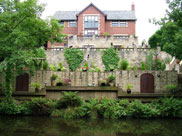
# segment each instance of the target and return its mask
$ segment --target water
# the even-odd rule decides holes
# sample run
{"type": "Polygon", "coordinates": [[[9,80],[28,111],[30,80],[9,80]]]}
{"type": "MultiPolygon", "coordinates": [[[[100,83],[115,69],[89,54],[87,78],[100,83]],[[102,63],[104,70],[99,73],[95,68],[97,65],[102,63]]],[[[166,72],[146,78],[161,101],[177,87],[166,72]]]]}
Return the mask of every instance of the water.
{"type": "Polygon", "coordinates": [[[182,120],[176,120],[178,119],[172,120],[173,119],[167,120],[142,120],[136,119],[115,121],[109,120],[63,120],[59,118],[37,117],[0,117],[0,136],[182,136],[182,120]]]}

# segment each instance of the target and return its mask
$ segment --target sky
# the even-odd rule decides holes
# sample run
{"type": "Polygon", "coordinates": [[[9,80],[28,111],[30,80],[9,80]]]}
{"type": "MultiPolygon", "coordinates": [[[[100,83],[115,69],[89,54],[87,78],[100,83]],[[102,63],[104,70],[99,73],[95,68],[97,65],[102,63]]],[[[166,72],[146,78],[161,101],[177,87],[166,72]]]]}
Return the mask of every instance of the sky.
{"type": "Polygon", "coordinates": [[[43,13],[42,18],[46,19],[44,18],[51,16],[57,11],[70,11],[77,10],[79,11],[83,9],[91,3],[91,2],[101,10],[131,10],[131,4],[134,3],[135,5],[135,11],[137,19],[136,26],[136,36],[138,36],[139,40],[139,45],[145,38],[146,42],[150,36],[155,33],[155,31],[160,27],[153,24],[149,23],[149,19],[153,19],[154,18],[159,19],[163,17],[164,17],[166,9],[167,9],[167,5],[165,0],[38,0],[42,3],[46,4],[45,10],[43,13]]]}

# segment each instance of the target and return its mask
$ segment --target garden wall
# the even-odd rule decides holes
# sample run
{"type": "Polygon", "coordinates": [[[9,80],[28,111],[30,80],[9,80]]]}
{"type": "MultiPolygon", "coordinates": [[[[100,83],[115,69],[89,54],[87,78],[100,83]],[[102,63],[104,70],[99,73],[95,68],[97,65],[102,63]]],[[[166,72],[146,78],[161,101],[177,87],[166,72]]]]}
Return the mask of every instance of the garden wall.
{"type": "MultiPolygon", "coordinates": [[[[33,82],[39,82],[44,86],[49,86],[51,85],[50,78],[52,74],[57,74],[60,78],[65,79],[71,79],[71,86],[98,86],[98,81],[102,79],[106,79],[110,74],[114,74],[116,77],[116,81],[115,86],[119,87],[120,89],[121,90],[125,92],[126,91],[125,86],[129,83],[133,85],[132,92],[136,93],[140,93],[141,87],[141,76],[146,73],[152,74],[154,78],[154,92],[157,93],[165,92],[166,91],[165,86],[171,83],[176,84],[177,84],[178,80],[178,77],[177,72],[173,71],[121,71],[117,70],[119,71],[109,72],[64,72],[44,71],[37,71],[34,76],[30,77],[30,81],[33,82]]],[[[30,91],[32,91],[33,93],[34,90],[31,86],[30,91]]]]}
{"type": "MultiPolygon", "coordinates": [[[[137,65],[135,66],[140,66],[142,61],[145,61],[148,54],[150,50],[149,48],[121,48],[120,50],[119,48],[118,54],[120,58],[120,60],[124,59],[124,58],[128,60],[129,64],[132,66],[137,65]]],[[[84,60],[81,65],[83,66],[84,62],[87,61],[88,61],[89,67],[91,64],[93,60],[95,62],[95,66],[101,68],[102,71],[106,70],[105,69],[105,67],[102,62],[102,51],[106,49],[102,49],[98,48],[99,49],[93,48],[84,48],[79,50],[83,50],[84,54],[84,60]]],[[[64,56],[64,48],[61,48],[57,49],[48,49],[46,52],[47,60],[49,64],[58,65],[60,61],[63,62],[63,66],[68,69],[69,69],[65,59],[64,56]]],[[[168,53],[162,52],[160,51],[160,47],[158,50],[158,57],[162,58],[163,59],[170,55],[166,54],[168,53]]]]}

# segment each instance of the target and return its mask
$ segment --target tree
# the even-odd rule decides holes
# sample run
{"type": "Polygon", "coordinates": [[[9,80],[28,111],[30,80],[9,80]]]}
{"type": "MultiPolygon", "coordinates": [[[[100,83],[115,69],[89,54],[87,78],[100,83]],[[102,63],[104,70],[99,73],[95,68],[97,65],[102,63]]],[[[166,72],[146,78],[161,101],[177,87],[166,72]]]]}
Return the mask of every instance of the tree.
{"type": "Polygon", "coordinates": [[[162,34],[162,30],[160,29],[156,31],[149,39],[149,41],[148,41],[151,48],[157,48],[157,46],[160,46],[162,50],[163,48],[161,42],[162,36],[161,38],[162,34]]]}
{"type": "Polygon", "coordinates": [[[5,77],[5,96],[9,99],[12,95],[12,82],[14,75],[18,75],[23,73],[22,68],[24,67],[28,67],[29,71],[33,71],[34,67],[34,61],[36,57],[35,53],[37,48],[41,47],[43,45],[48,41],[54,42],[52,41],[62,42],[64,35],[60,33],[62,30],[62,28],[57,21],[53,19],[49,20],[42,20],[40,17],[44,9],[44,4],[38,4],[36,0],[26,0],[22,2],[19,0],[0,0],[0,6],[3,10],[0,14],[0,36],[1,34],[0,43],[0,69],[3,73],[5,77]]]}
{"type": "Polygon", "coordinates": [[[182,0],[167,0],[167,3],[169,7],[169,10],[167,10],[167,14],[166,17],[162,18],[158,23],[161,27],[159,31],[158,31],[151,37],[150,38],[149,43],[152,45],[150,46],[156,47],[158,43],[162,48],[162,50],[163,50],[179,59],[182,59],[182,53],[181,55],[182,49],[182,8],[181,6],[182,0]]]}

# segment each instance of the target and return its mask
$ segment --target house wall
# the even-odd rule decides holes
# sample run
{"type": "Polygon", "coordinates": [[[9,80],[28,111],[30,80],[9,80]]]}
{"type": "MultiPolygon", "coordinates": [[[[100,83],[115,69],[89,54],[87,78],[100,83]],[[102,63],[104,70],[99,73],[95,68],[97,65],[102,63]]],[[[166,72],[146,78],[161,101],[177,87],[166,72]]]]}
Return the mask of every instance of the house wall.
{"type": "Polygon", "coordinates": [[[127,23],[127,27],[112,27],[112,21],[106,21],[105,26],[105,31],[109,33],[109,35],[120,34],[121,34],[135,35],[135,28],[136,24],[135,26],[136,22],[134,21],[126,21],[127,23]]]}
{"type": "Polygon", "coordinates": [[[84,32],[84,22],[83,18],[85,14],[90,15],[97,15],[99,16],[98,21],[99,19],[99,29],[98,31],[99,35],[103,35],[105,31],[105,16],[99,11],[95,8],[95,7],[91,6],[89,7],[81,13],[78,17],[78,31],[77,35],[83,36],[84,35],[83,30],[84,32]]]}

